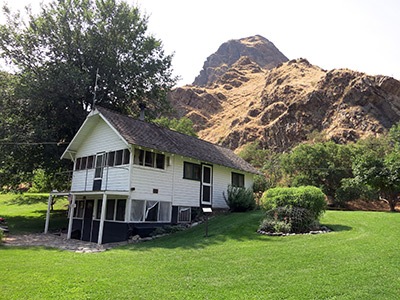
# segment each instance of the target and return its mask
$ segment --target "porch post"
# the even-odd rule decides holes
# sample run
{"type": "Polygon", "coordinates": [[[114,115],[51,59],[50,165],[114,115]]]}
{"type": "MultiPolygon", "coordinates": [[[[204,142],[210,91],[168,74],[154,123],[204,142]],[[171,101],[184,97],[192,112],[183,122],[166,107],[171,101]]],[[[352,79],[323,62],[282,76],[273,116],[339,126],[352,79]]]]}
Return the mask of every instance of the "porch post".
{"type": "Polygon", "coordinates": [[[74,193],[72,196],[72,201],[71,201],[69,213],[70,213],[69,218],[68,231],[67,235],[67,239],[69,239],[71,238],[71,234],[72,228],[73,218],[75,206],[75,201],[76,197],[74,193]]]}
{"type": "Polygon", "coordinates": [[[50,213],[51,206],[52,200],[52,194],[49,194],[48,203],[48,205],[46,217],[44,233],[47,234],[48,232],[49,223],[50,213]]]}
{"type": "Polygon", "coordinates": [[[106,209],[107,195],[105,192],[103,195],[102,206],[100,222],[99,232],[98,239],[98,243],[99,245],[102,244],[103,235],[104,225],[105,218],[106,214],[106,209]]]}

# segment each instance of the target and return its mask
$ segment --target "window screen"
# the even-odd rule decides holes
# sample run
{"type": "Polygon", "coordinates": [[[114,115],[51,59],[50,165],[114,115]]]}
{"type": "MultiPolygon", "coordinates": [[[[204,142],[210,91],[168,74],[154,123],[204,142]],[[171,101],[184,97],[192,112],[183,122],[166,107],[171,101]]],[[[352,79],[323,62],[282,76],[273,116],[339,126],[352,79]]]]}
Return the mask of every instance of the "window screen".
{"type": "Polygon", "coordinates": [[[146,151],[145,154],[145,166],[150,167],[154,167],[154,153],[152,152],[146,151]]]}
{"type": "Polygon", "coordinates": [[[170,222],[171,207],[171,203],[167,202],[160,202],[159,215],[159,221],[162,222],[170,222]]]}
{"type": "Polygon", "coordinates": [[[138,165],[143,165],[144,159],[144,150],[136,149],[135,148],[134,163],[138,165]]]}
{"type": "Polygon", "coordinates": [[[145,201],[136,200],[132,200],[131,204],[132,203],[130,220],[138,222],[139,221],[143,221],[144,217],[144,209],[145,201]]]}
{"type": "Polygon", "coordinates": [[[129,164],[130,160],[130,151],[128,149],[124,149],[123,154],[123,164],[129,164]]]}
{"type": "Polygon", "coordinates": [[[78,218],[82,218],[83,217],[84,205],[84,201],[82,200],[78,200],[77,202],[76,200],[76,205],[74,215],[74,217],[78,218]]]}
{"type": "Polygon", "coordinates": [[[146,201],[146,208],[145,221],[157,221],[158,217],[159,202],[153,201],[146,201]]]}
{"type": "Polygon", "coordinates": [[[115,220],[118,221],[125,221],[125,214],[126,200],[124,199],[119,199],[121,200],[117,200],[116,215],[115,220]]]}
{"type": "Polygon", "coordinates": [[[123,154],[123,150],[120,150],[116,151],[115,164],[113,165],[117,166],[122,164],[123,154]]]}
{"type": "Polygon", "coordinates": [[[106,220],[114,220],[115,201],[116,200],[110,199],[107,200],[106,211],[106,220]]]}
{"type": "Polygon", "coordinates": [[[80,168],[81,170],[85,170],[87,166],[87,157],[83,157],[81,160],[81,164],[80,168]]]}
{"type": "Polygon", "coordinates": [[[164,169],[165,161],[165,155],[163,154],[158,153],[156,156],[156,168],[163,169],[164,169]]]}
{"type": "Polygon", "coordinates": [[[108,164],[106,165],[110,166],[114,166],[115,158],[115,151],[111,151],[113,152],[109,152],[108,155],[108,164]]]}
{"type": "Polygon", "coordinates": [[[87,169],[92,169],[94,166],[94,156],[92,155],[93,156],[89,156],[87,162],[87,169]]]}
{"type": "Polygon", "coordinates": [[[81,158],[78,158],[76,161],[75,170],[80,170],[81,162],[81,158]]]}
{"type": "Polygon", "coordinates": [[[102,199],[98,199],[100,200],[97,200],[97,206],[96,215],[96,219],[101,219],[102,203],[102,199]]]}

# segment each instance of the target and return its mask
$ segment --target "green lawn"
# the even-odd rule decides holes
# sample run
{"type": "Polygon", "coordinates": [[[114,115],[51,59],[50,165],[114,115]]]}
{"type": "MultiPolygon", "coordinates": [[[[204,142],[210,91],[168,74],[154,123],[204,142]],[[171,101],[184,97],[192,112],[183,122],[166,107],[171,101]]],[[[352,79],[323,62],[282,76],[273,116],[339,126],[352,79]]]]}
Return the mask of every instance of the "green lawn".
{"type": "Polygon", "coordinates": [[[27,248],[23,247],[14,248],[0,247],[0,299],[192,299],[398,299],[400,294],[400,214],[394,213],[328,211],[321,222],[336,230],[328,234],[281,237],[260,236],[255,231],[262,216],[261,212],[240,213],[217,217],[210,221],[209,238],[204,238],[204,226],[200,225],[189,230],[148,242],[131,245],[96,254],[73,253],[60,250],[38,247],[27,248]]]}
{"type": "MultiPolygon", "coordinates": [[[[48,203],[48,194],[31,194],[27,193],[23,195],[0,194],[0,217],[4,217],[9,224],[10,233],[17,234],[43,232],[45,223],[48,203]]],[[[50,218],[51,222],[49,224],[49,230],[61,229],[66,227],[68,223],[66,217],[67,213],[66,211],[68,202],[65,198],[60,198],[58,197],[50,218]]]]}

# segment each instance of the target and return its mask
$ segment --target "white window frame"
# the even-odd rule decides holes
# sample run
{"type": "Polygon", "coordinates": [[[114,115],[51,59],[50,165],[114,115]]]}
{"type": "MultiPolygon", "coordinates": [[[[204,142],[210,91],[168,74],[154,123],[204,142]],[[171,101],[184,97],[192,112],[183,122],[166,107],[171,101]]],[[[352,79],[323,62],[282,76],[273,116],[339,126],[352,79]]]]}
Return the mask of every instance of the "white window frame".
{"type": "Polygon", "coordinates": [[[167,167],[167,160],[168,158],[166,154],[161,152],[161,153],[150,150],[138,148],[135,148],[133,152],[133,160],[132,164],[136,167],[143,168],[150,170],[154,170],[158,171],[165,172],[167,167]],[[150,152],[154,154],[153,165],[154,166],[146,166],[145,157],[146,159],[146,152],[150,152]],[[136,157],[136,150],[141,151],[143,151],[143,160],[142,164],[139,164],[135,163],[136,157]],[[159,155],[163,155],[164,157],[164,163],[163,168],[158,168],[156,167],[157,161],[157,156],[159,155]]]}
{"type": "MultiPolygon", "coordinates": [[[[127,204],[129,199],[125,198],[113,198],[115,197],[107,199],[107,203],[109,200],[115,200],[114,207],[114,209],[113,220],[107,219],[104,221],[122,223],[126,223],[127,217],[127,204]],[[118,199],[119,200],[125,200],[125,209],[124,220],[116,220],[117,206],[118,199]]],[[[97,218],[97,215],[98,203],[104,201],[101,199],[96,199],[95,204],[94,214],[93,219],[98,221],[101,220],[97,218]]],[[[106,214],[107,212],[107,204],[106,205],[106,214]]]]}

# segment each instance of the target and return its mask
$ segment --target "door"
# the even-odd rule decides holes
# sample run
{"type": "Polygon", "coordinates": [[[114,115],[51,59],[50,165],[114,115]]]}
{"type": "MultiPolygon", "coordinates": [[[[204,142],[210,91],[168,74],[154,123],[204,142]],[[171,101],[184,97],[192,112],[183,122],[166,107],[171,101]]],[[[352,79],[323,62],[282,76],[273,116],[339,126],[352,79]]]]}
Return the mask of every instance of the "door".
{"type": "Polygon", "coordinates": [[[93,220],[94,200],[86,200],[85,202],[85,206],[83,222],[82,238],[81,239],[85,241],[91,241],[92,228],[93,222],[93,220]]]}
{"type": "Polygon", "coordinates": [[[93,191],[97,191],[101,190],[103,174],[104,165],[105,161],[105,153],[100,153],[96,155],[95,168],[94,180],[93,185],[93,191]]]}
{"type": "Polygon", "coordinates": [[[207,205],[211,205],[212,201],[212,166],[208,165],[202,165],[201,188],[201,203],[207,205]]]}

